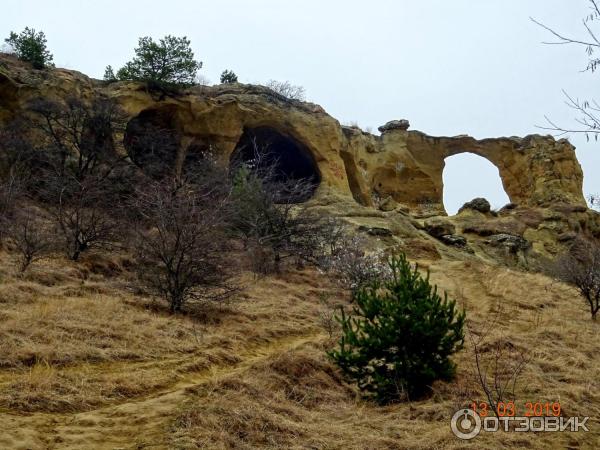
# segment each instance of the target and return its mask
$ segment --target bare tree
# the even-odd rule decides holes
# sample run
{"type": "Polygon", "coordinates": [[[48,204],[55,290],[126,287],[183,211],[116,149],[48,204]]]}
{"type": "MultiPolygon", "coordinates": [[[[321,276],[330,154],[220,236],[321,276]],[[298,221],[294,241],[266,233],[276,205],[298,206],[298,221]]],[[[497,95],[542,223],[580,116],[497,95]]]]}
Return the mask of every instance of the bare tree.
{"type": "Polygon", "coordinates": [[[228,298],[238,289],[232,280],[236,265],[227,257],[228,243],[226,228],[228,206],[227,199],[214,195],[209,186],[200,184],[182,183],[165,179],[152,182],[137,192],[131,203],[132,208],[141,220],[135,229],[133,244],[138,256],[138,280],[153,293],[161,296],[169,303],[171,312],[180,312],[189,300],[209,300],[216,301],[228,298]]]}
{"type": "Polygon", "coordinates": [[[119,239],[119,223],[108,210],[107,202],[108,202],[106,185],[91,177],[81,181],[57,177],[44,186],[48,189],[47,194],[53,201],[47,205],[50,212],[56,222],[58,231],[62,238],[67,256],[76,262],[82,253],[91,249],[111,249],[115,248],[119,239]]]}
{"type": "MultiPolygon", "coordinates": [[[[588,0],[590,7],[590,13],[582,19],[582,26],[585,36],[581,38],[568,36],[556,30],[533,18],[529,18],[535,23],[549,32],[556,40],[543,43],[553,45],[574,45],[583,47],[588,57],[588,61],[585,71],[595,72],[600,63],[600,58],[597,57],[597,53],[600,49],[600,30],[596,28],[600,17],[600,8],[597,0],[588,0]]],[[[547,125],[539,128],[558,132],[561,135],[569,133],[578,133],[585,134],[588,140],[592,136],[596,141],[600,132],[600,104],[595,100],[581,100],[568,94],[567,92],[563,90],[566,100],[567,106],[575,110],[577,115],[576,121],[580,126],[577,128],[566,128],[558,125],[546,116],[547,125]]]]}
{"type": "Polygon", "coordinates": [[[78,260],[81,253],[93,248],[113,248],[117,237],[118,222],[112,215],[121,194],[123,179],[117,172],[126,157],[116,149],[116,136],[123,131],[124,115],[114,100],[98,97],[87,103],[75,98],[68,98],[63,103],[40,98],[32,100],[30,107],[35,114],[30,126],[42,139],[43,147],[33,169],[36,173],[36,180],[30,188],[35,198],[42,201],[48,208],[57,225],[57,229],[63,240],[65,251],[71,259],[78,260]]]}
{"type": "Polygon", "coordinates": [[[9,237],[19,254],[19,268],[20,272],[25,272],[32,263],[48,255],[52,248],[52,243],[51,234],[48,229],[48,225],[45,223],[30,210],[25,210],[17,214],[10,220],[5,222],[9,237]]]}
{"type": "Polygon", "coordinates": [[[30,125],[45,139],[45,163],[60,175],[67,173],[80,181],[92,174],[100,179],[108,177],[123,158],[116,150],[117,141],[115,135],[124,132],[125,115],[114,100],[98,97],[87,103],[77,98],[69,97],[63,102],[39,98],[32,100],[29,105],[31,111],[36,114],[30,125]]]}
{"type": "Polygon", "coordinates": [[[597,241],[586,240],[581,237],[574,242],[569,251],[559,257],[556,262],[555,267],[555,273],[559,279],[576,287],[589,306],[592,320],[596,320],[596,316],[600,308],[600,246],[597,241]]]}
{"type": "Polygon", "coordinates": [[[306,97],[305,91],[304,87],[298,85],[294,85],[287,81],[282,82],[274,80],[270,80],[266,83],[266,87],[267,87],[281,95],[287,98],[294,100],[304,101],[306,97]]]}

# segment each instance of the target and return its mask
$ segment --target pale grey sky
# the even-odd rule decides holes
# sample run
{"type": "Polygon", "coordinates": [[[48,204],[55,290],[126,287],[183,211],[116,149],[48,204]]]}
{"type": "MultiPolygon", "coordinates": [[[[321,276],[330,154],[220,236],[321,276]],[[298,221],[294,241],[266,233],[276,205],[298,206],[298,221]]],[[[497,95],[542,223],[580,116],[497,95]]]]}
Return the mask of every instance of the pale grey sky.
{"type": "MultiPolygon", "coordinates": [[[[476,138],[544,133],[537,128],[547,114],[560,124],[573,124],[573,113],[564,105],[561,88],[580,98],[593,98],[600,74],[582,73],[588,59],[581,47],[542,45],[551,36],[528,19],[530,15],[565,33],[582,36],[581,18],[588,13],[588,0],[335,0],[279,0],[225,1],[187,0],[143,1],[3,0],[0,18],[0,34],[4,36],[28,26],[45,31],[56,64],[100,78],[107,63],[117,68],[131,58],[139,36],[149,35],[157,39],[167,34],[189,36],[197,58],[205,63],[201,73],[215,83],[224,69],[234,69],[242,82],[264,82],[270,79],[287,80],[305,86],[309,100],[319,104],[343,123],[357,121],[363,128],[376,127],[394,118],[408,118],[412,128],[434,135],[470,134],[476,138]]],[[[473,155],[460,155],[448,160],[445,175],[445,205],[450,213],[475,196],[485,196],[497,207],[507,201],[494,166],[473,155]]],[[[584,192],[600,192],[600,179],[595,174],[600,162],[599,144],[587,143],[584,136],[570,137],[585,172],[584,192]]]]}

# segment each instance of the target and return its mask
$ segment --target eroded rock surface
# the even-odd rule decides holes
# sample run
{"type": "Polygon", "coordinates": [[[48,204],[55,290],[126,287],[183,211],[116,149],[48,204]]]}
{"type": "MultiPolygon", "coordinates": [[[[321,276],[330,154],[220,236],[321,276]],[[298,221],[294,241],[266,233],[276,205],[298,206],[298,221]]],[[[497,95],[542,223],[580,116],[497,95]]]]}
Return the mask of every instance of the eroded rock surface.
{"type": "MultiPolygon", "coordinates": [[[[398,224],[388,228],[402,230],[413,226],[403,225],[411,220],[446,215],[443,205],[443,172],[446,158],[460,153],[469,152],[486,158],[497,167],[511,205],[498,213],[499,217],[475,212],[457,216],[441,230],[434,230],[436,238],[463,233],[482,239],[504,233],[530,241],[536,251],[554,253],[575,233],[584,232],[600,236],[600,219],[587,209],[582,190],[583,174],[572,145],[565,139],[557,140],[549,136],[504,137],[478,140],[470,136],[436,137],[417,131],[410,131],[408,120],[392,121],[380,128],[381,136],[364,132],[356,127],[345,127],[315,104],[288,99],[265,87],[240,84],[194,87],[177,94],[148,90],[143,84],[132,82],[107,83],[92,79],[78,72],[61,69],[37,71],[9,56],[0,56],[0,127],[21,116],[29,116],[28,101],[37,97],[59,100],[74,96],[87,101],[98,95],[114,98],[127,114],[130,132],[154,120],[171,130],[174,137],[173,154],[169,159],[178,171],[199,160],[198,154],[208,151],[224,164],[228,164],[232,155],[248,135],[272,135],[274,142],[285,142],[280,157],[285,158],[287,149],[298,149],[305,163],[313,166],[319,185],[313,196],[313,202],[324,204],[335,198],[339,208],[350,204],[368,209],[371,213],[359,212],[365,217],[374,217],[376,212],[384,215],[379,220],[387,231],[387,223],[398,224]]],[[[481,211],[489,208],[480,201],[474,209],[481,211]]],[[[349,208],[345,206],[344,215],[350,216],[349,208]]]]}

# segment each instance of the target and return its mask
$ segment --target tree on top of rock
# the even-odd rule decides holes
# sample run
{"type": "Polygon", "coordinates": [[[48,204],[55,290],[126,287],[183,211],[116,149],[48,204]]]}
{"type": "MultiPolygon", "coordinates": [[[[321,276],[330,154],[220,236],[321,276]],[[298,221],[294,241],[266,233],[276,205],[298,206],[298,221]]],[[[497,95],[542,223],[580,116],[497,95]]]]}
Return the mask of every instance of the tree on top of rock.
{"type": "Polygon", "coordinates": [[[117,72],[116,77],[120,80],[133,80],[153,83],[163,86],[180,86],[193,85],[198,71],[202,66],[202,62],[195,60],[190,41],[187,37],[177,37],[169,35],[156,42],[150,37],[143,37],[139,39],[138,46],[135,50],[135,57],[117,72]]]}
{"type": "Polygon", "coordinates": [[[236,74],[232,71],[228,70],[224,70],[226,71],[223,71],[220,77],[220,82],[223,84],[237,83],[238,82],[238,78],[236,74]]]}
{"type": "Polygon", "coordinates": [[[31,63],[35,69],[42,69],[48,66],[52,66],[53,55],[46,49],[46,38],[43,32],[37,32],[33,29],[27,27],[19,34],[11,32],[9,37],[5,41],[15,53],[18,58],[31,63]]]}

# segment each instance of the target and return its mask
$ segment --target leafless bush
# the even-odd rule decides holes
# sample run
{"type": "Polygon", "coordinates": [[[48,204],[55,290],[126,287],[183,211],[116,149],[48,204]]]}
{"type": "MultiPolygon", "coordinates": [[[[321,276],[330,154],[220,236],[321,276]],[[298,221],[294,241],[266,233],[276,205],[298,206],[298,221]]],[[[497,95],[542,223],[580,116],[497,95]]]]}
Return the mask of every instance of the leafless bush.
{"type": "Polygon", "coordinates": [[[110,250],[114,248],[119,239],[119,223],[108,210],[107,186],[96,179],[88,178],[82,181],[71,179],[69,183],[62,183],[65,179],[57,178],[47,185],[52,202],[48,204],[48,209],[56,222],[58,231],[64,243],[64,249],[68,257],[77,262],[82,253],[91,249],[101,249],[110,250]]]}
{"type": "Polygon", "coordinates": [[[561,280],[572,285],[577,288],[580,294],[587,302],[589,306],[592,320],[596,320],[596,316],[600,308],[600,246],[597,241],[590,241],[579,237],[572,245],[568,252],[558,257],[554,266],[554,273],[561,280]]]}
{"type": "Polygon", "coordinates": [[[330,251],[331,246],[338,237],[339,222],[316,213],[302,203],[311,196],[315,188],[312,180],[302,179],[282,178],[278,171],[277,160],[269,157],[268,150],[255,146],[255,157],[249,161],[235,161],[232,167],[233,177],[232,195],[233,205],[232,225],[237,235],[241,237],[247,249],[252,249],[254,255],[260,254],[262,258],[272,258],[273,264],[261,264],[263,271],[272,266],[274,270],[279,270],[281,261],[288,258],[294,259],[298,262],[318,263],[324,252],[330,251]]]}
{"type": "Polygon", "coordinates": [[[342,238],[338,240],[334,248],[321,261],[320,266],[323,270],[334,275],[334,276],[342,286],[353,291],[364,285],[376,280],[380,280],[384,281],[391,278],[392,274],[386,257],[381,251],[370,253],[366,252],[367,244],[366,240],[363,236],[357,235],[353,236],[346,230],[342,238]]]}
{"type": "Polygon", "coordinates": [[[36,116],[29,124],[41,142],[39,157],[32,162],[32,171],[36,173],[29,188],[34,198],[43,202],[56,222],[57,228],[66,252],[71,259],[77,260],[82,252],[95,248],[113,248],[118,237],[117,224],[113,212],[118,201],[124,178],[115,172],[122,166],[124,156],[116,150],[117,136],[124,130],[124,115],[114,101],[99,97],[87,103],[75,98],[68,98],[64,103],[40,98],[32,100],[29,106],[36,116]]]}
{"type": "Polygon", "coordinates": [[[31,211],[25,210],[18,213],[10,220],[3,222],[6,227],[8,236],[15,247],[19,255],[19,268],[20,272],[25,272],[32,263],[48,255],[52,248],[52,235],[48,229],[48,225],[45,223],[31,211]]]}
{"type": "Polygon", "coordinates": [[[189,300],[209,300],[216,301],[228,298],[238,289],[232,280],[235,264],[227,256],[228,242],[226,234],[226,226],[228,206],[225,199],[216,198],[197,185],[175,183],[164,180],[151,183],[143,189],[139,189],[131,203],[131,207],[142,220],[135,230],[133,244],[138,256],[137,272],[139,281],[154,293],[163,297],[169,303],[171,312],[180,312],[189,300]]]}
{"type": "Polygon", "coordinates": [[[29,107],[37,116],[30,124],[45,140],[44,164],[60,175],[66,173],[80,181],[91,175],[105,179],[124,158],[116,152],[115,147],[119,141],[114,136],[124,131],[125,116],[114,100],[98,97],[87,103],[71,96],[63,103],[38,97],[30,102],[29,107]]]}
{"type": "Polygon", "coordinates": [[[520,349],[507,339],[503,338],[489,341],[489,333],[497,327],[497,319],[500,313],[499,307],[495,318],[489,321],[482,332],[476,332],[472,324],[467,321],[468,337],[474,357],[474,375],[476,380],[486,397],[489,406],[496,417],[504,413],[498,411],[498,404],[514,403],[516,398],[516,387],[520,376],[529,360],[524,351],[520,349]]]}
{"type": "Polygon", "coordinates": [[[304,101],[306,97],[304,87],[298,85],[294,85],[287,81],[282,82],[274,80],[270,80],[266,83],[266,87],[267,87],[280,94],[290,99],[304,101]]]}
{"type": "Polygon", "coordinates": [[[339,315],[340,309],[343,306],[333,300],[330,294],[324,293],[319,298],[320,307],[319,316],[319,321],[321,326],[327,333],[330,340],[334,339],[341,329],[340,322],[335,318],[339,315]]]}
{"type": "MultiPolygon", "coordinates": [[[[29,169],[30,163],[34,156],[34,151],[32,146],[26,136],[26,125],[20,121],[15,121],[0,129],[0,220],[10,219],[15,212],[15,206],[18,199],[24,195],[31,173],[29,169]]],[[[0,238],[3,236],[0,230],[0,238]]]]}

